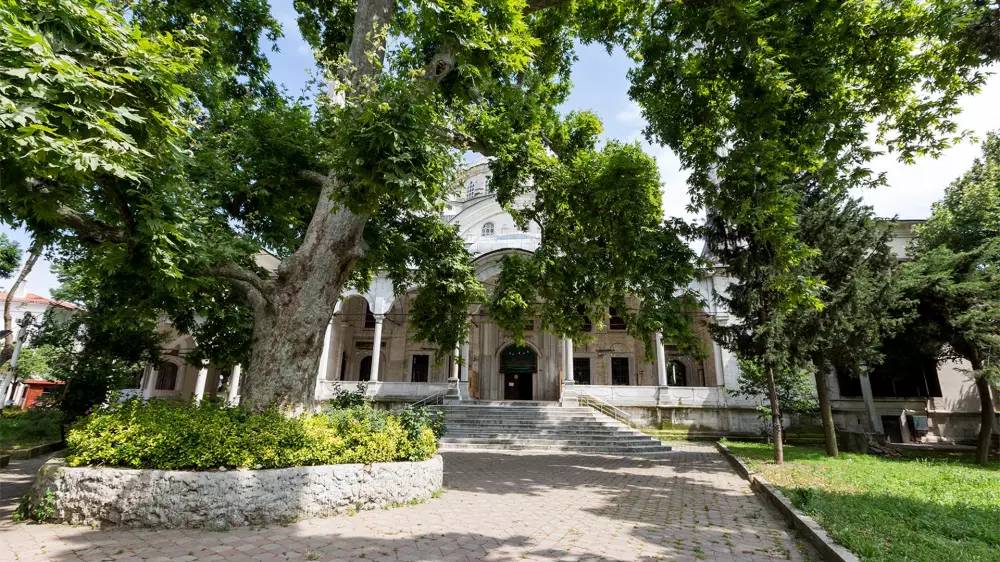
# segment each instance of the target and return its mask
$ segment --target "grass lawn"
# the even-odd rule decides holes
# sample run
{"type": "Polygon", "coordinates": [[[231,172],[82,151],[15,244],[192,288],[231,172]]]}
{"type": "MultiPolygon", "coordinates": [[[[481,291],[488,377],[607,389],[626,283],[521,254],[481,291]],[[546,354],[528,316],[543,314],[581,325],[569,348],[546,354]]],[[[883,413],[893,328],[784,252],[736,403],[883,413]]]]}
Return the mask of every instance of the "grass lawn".
{"type": "Polygon", "coordinates": [[[842,453],[838,458],[827,458],[821,448],[785,445],[785,467],[773,464],[771,446],[760,443],[726,441],[727,446],[761,476],[780,488],[795,505],[816,519],[834,539],[864,560],[881,561],[1000,561],[1000,462],[983,467],[972,464],[972,454],[957,453],[917,456],[911,451],[904,458],[892,460],[874,456],[842,453]]]}
{"type": "Polygon", "coordinates": [[[6,451],[30,447],[59,441],[61,437],[60,427],[62,416],[59,410],[35,408],[23,412],[19,410],[9,409],[4,410],[0,416],[0,451],[6,451]]]}

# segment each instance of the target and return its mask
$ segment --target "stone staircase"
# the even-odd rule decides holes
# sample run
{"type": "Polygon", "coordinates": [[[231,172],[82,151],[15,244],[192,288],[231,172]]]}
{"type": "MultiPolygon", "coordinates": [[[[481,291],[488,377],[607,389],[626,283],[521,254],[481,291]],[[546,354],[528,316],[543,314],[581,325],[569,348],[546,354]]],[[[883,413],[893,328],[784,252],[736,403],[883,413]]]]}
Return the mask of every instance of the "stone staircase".
{"type": "Polygon", "coordinates": [[[446,431],[440,442],[441,451],[505,450],[548,451],[653,457],[669,454],[671,449],[658,440],[587,407],[561,407],[556,402],[497,402],[471,401],[458,404],[449,404],[435,407],[445,414],[446,431]]]}

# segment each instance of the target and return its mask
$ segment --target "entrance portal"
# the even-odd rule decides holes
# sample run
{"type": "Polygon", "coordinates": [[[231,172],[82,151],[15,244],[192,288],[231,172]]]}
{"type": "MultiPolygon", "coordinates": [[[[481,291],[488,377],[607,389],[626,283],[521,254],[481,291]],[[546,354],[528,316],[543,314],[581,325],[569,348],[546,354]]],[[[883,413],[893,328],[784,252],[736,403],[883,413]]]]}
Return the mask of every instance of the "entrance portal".
{"type": "Polygon", "coordinates": [[[533,382],[534,376],[537,371],[537,355],[533,349],[523,346],[510,345],[502,351],[500,362],[500,370],[503,375],[504,390],[503,395],[504,400],[533,400],[533,382]]]}

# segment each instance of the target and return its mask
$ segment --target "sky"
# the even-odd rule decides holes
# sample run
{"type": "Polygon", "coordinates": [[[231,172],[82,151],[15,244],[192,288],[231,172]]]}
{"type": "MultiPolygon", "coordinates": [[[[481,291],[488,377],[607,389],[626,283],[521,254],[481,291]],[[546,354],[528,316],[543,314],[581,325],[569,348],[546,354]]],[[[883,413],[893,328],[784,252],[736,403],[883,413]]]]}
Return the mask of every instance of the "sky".
{"type": "MultiPolygon", "coordinates": [[[[639,106],[629,99],[627,73],[631,63],[621,51],[609,54],[600,46],[581,46],[578,50],[578,60],[573,69],[573,90],[563,109],[567,112],[573,110],[591,110],[604,121],[606,139],[640,141],[647,153],[656,158],[664,185],[663,203],[665,214],[692,220],[698,218],[685,210],[689,200],[686,185],[687,174],[681,169],[679,161],[669,148],[649,145],[641,135],[645,124],[639,106]]],[[[877,159],[870,165],[873,171],[886,173],[888,186],[858,193],[880,216],[907,219],[925,218],[930,214],[931,204],[942,197],[945,187],[969,168],[981,151],[975,142],[966,142],[948,150],[939,158],[922,158],[912,165],[903,165],[890,156],[877,159]]],[[[298,32],[291,0],[271,0],[272,11],[282,24],[285,36],[277,42],[278,51],[271,53],[272,76],[292,93],[302,92],[308,77],[307,72],[315,67],[311,50],[298,32]]],[[[1000,68],[996,68],[980,94],[961,100],[962,112],[957,119],[960,129],[969,130],[982,139],[989,130],[1000,130],[1000,68]]],[[[47,260],[39,260],[26,282],[28,291],[45,297],[59,284],[47,260]]],[[[0,225],[0,233],[5,233],[26,248],[31,241],[26,233],[0,225]]],[[[0,280],[0,287],[8,286],[13,280],[0,280]]]]}

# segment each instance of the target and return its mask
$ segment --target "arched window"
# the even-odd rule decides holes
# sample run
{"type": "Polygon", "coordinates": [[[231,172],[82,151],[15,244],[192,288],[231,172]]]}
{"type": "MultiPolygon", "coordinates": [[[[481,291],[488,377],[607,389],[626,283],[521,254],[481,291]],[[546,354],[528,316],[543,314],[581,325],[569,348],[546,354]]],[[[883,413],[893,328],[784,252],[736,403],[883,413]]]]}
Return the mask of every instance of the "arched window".
{"type": "Polygon", "coordinates": [[[686,369],[682,363],[676,360],[672,360],[667,365],[667,370],[668,386],[687,386],[686,369]]]}
{"type": "Polygon", "coordinates": [[[494,223],[490,222],[486,222],[482,227],[481,234],[483,236],[493,236],[495,231],[494,223]]]}
{"type": "Polygon", "coordinates": [[[468,180],[466,187],[466,198],[472,198],[476,196],[475,180],[468,180]]]}
{"type": "Polygon", "coordinates": [[[372,356],[366,356],[361,360],[359,368],[359,374],[358,381],[371,381],[372,356]]]}
{"type": "Polygon", "coordinates": [[[175,390],[177,381],[178,367],[177,365],[171,362],[164,362],[159,366],[155,389],[158,390],[166,390],[170,391],[175,390]]]}

